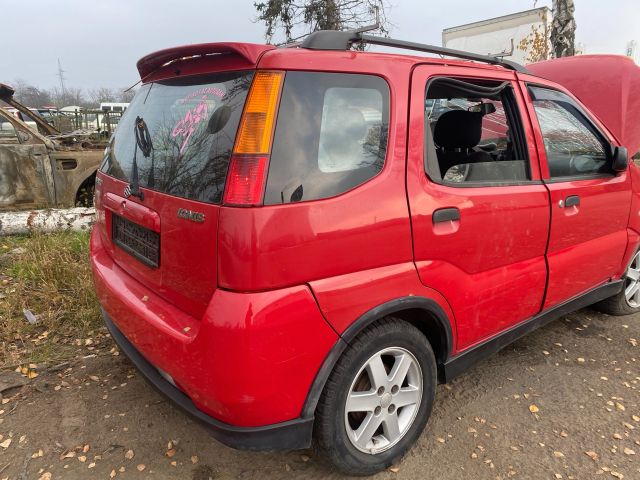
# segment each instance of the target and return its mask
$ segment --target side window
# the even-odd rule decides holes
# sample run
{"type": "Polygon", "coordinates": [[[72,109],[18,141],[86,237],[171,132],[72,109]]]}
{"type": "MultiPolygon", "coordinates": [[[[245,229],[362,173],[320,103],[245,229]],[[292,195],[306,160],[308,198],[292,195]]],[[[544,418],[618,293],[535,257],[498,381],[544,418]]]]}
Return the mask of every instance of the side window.
{"type": "Polygon", "coordinates": [[[389,106],[388,86],[382,78],[370,75],[299,72],[288,72],[285,79],[274,138],[264,201],[266,205],[290,203],[331,197],[347,191],[371,179],[381,171],[385,160],[387,145],[389,106]]]}
{"type": "Polygon", "coordinates": [[[574,101],[566,95],[557,91],[536,87],[529,87],[530,93],[541,130],[545,148],[550,175],[553,178],[610,173],[609,160],[604,140],[574,101]]]}
{"type": "Polygon", "coordinates": [[[0,114],[0,135],[5,136],[14,135],[14,128],[12,124],[0,114]]]}
{"type": "Polygon", "coordinates": [[[12,123],[0,113],[0,143],[5,144],[16,144],[21,143],[21,138],[18,138],[18,134],[12,123]]]}
{"type": "Polygon", "coordinates": [[[452,78],[438,78],[428,83],[425,104],[425,168],[432,180],[449,184],[506,184],[530,180],[527,150],[512,87],[510,82],[496,82],[464,80],[452,78]]]}

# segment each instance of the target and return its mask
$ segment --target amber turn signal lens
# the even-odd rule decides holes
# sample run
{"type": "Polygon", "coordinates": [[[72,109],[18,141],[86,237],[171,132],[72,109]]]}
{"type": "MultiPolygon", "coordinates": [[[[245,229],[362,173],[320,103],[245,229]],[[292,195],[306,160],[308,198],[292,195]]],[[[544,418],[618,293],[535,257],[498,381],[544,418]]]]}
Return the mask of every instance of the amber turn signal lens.
{"type": "Polygon", "coordinates": [[[276,115],[277,105],[283,78],[283,72],[259,71],[255,74],[242,117],[234,150],[234,154],[266,154],[270,152],[273,129],[276,115]]]}

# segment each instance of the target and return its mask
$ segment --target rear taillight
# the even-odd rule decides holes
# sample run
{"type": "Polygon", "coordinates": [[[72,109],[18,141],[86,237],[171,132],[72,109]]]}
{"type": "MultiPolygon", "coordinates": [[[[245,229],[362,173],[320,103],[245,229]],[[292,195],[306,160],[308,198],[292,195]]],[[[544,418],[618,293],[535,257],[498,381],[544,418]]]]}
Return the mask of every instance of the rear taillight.
{"type": "Polygon", "coordinates": [[[284,72],[258,71],[254,77],[243,112],[230,163],[224,197],[225,205],[246,206],[252,206],[261,204],[263,199],[267,172],[277,109],[284,76],[284,72]]]}
{"type": "Polygon", "coordinates": [[[224,203],[230,205],[252,206],[261,204],[264,191],[268,162],[268,156],[237,156],[233,155],[231,159],[229,170],[226,190],[225,192],[224,203]]]}

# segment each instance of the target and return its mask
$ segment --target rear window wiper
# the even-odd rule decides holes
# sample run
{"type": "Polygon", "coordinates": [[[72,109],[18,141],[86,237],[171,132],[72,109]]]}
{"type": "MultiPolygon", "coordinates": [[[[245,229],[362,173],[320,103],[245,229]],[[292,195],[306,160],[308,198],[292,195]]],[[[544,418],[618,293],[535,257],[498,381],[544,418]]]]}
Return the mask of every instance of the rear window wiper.
{"type": "MultiPolygon", "coordinates": [[[[131,180],[129,185],[125,190],[125,197],[133,196],[139,198],[141,201],[144,200],[144,195],[139,186],[139,176],[137,162],[137,152],[139,148],[145,158],[147,158],[152,154],[153,146],[150,134],[147,126],[143,118],[137,115],[134,126],[134,132],[136,143],[132,164],[131,180]]],[[[152,169],[150,173],[151,185],[153,182],[152,178],[153,174],[153,160],[152,162],[152,169]]]]}

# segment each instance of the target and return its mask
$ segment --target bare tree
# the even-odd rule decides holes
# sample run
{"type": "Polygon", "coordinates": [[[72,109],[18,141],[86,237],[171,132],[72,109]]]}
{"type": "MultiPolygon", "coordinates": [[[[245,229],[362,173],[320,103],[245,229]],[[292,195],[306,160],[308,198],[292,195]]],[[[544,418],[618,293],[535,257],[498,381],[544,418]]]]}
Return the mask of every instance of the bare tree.
{"type": "Polygon", "coordinates": [[[16,79],[10,84],[15,90],[15,97],[17,101],[29,107],[40,107],[50,105],[52,104],[51,94],[47,91],[43,89],[40,89],[28,83],[22,79],[16,79]]]}
{"type": "Polygon", "coordinates": [[[88,91],[89,98],[93,104],[98,105],[103,102],[113,102],[117,101],[117,92],[112,89],[105,87],[102,87],[94,89],[88,91]]]}
{"type": "Polygon", "coordinates": [[[81,106],[88,106],[89,104],[87,101],[81,88],[73,87],[66,87],[64,92],[58,87],[53,87],[50,91],[54,104],[59,108],[72,105],[81,106]]]}
{"type": "Polygon", "coordinates": [[[552,46],[552,50],[555,58],[575,55],[575,36],[576,24],[574,16],[575,9],[573,0],[553,0],[553,18],[550,38],[552,46]]]}
{"type": "Polygon", "coordinates": [[[130,103],[133,99],[134,96],[136,92],[136,89],[120,88],[117,91],[116,98],[117,96],[117,101],[126,103],[130,103]]]}
{"type": "Polygon", "coordinates": [[[29,107],[39,107],[55,105],[59,108],[72,105],[90,108],[97,108],[101,102],[117,102],[130,103],[136,91],[135,89],[99,87],[94,89],[89,90],[86,94],[81,88],[71,87],[66,87],[63,93],[60,87],[54,87],[48,90],[34,86],[22,79],[16,79],[10,82],[2,81],[15,89],[15,98],[21,103],[29,107]]]}
{"type": "Polygon", "coordinates": [[[284,35],[284,41],[288,42],[297,40],[316,30],[342,30],[362,27],[374,24],[378,18],[380,23],[379,33],[387,35],[390,25],[384,12],[389,8],[385,0],[268,0],[254,3],[258,13],[257,20],[265,23],[266,29],[265,35],[267,42],[272,43],[275,35],[281,31],[284,35]]]}

